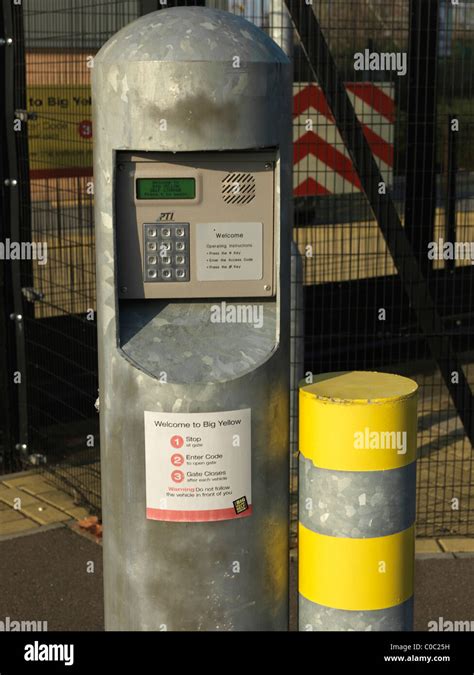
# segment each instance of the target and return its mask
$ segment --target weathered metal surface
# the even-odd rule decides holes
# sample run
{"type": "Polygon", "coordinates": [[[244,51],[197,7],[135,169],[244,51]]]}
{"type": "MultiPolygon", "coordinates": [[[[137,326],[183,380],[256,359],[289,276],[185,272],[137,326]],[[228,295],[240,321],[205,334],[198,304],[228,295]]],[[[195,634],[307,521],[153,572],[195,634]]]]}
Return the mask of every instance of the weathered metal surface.
{"type": "Polygon", "coordinates": [[[99,357],[106,628],[112,630],[286,630],[288,620],[289,281],[291,161],[290,151],[291,81],[288,59],[268,37],[243,19],[219,11],[196,8],[176,8],[149,14],[123,29],[104,46],[94,60],[93,76],[95,204],[98,283],[99,357]],[[264,326],[260,333],[252,327],[244,336],[240,325],[220,326],[211,339],[215,325],[206,320],[206,303],[179,302],[179,307],[150,301],[151,326],[144,326],[143,317],[129,303],[118,303],[115,282],[113,194],[115,150],[168,151],[245,150],[279,146],[276,218],[282,222],[281,259],[276,260],[278,299],[264,310],[264,326]],[[252,468],[253,514],[248,518],[210,523],[169,523],[145,519],[144,411],[213,412],[252,408],[252,468]],[[157,371],[167,372],[167,383],[157,380],[157,371]]]}

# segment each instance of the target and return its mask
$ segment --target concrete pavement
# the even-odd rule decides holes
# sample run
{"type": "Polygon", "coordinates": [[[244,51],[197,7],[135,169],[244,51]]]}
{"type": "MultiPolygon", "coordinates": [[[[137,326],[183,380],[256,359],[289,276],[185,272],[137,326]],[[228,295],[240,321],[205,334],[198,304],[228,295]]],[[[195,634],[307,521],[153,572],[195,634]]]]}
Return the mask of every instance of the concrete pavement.
{"type": "MultiPolygon", "coordinates": [[[[103,630],[102,589],[102,547],[89,538],[78,534],[62,523],[53,525],[53,529],[40,529],[25,535],[18,535],[0,542],[0,619],[48,621],[48,630],[66,631],[71,630],[87,631],[103,630]]],[[[459,553],[456,559],[451,553],[425,552],[416,560],[415,630],[428,631],[428,621],[455,621],[474,620],[474,557],[469,553],[459,553]]],[[[295,625],[296,605],[294,592],[291,616],[293,628],[295,625]]],[[[296,581],[296,565],[293,561],[292,568],[293,589],[296,581]]]]}

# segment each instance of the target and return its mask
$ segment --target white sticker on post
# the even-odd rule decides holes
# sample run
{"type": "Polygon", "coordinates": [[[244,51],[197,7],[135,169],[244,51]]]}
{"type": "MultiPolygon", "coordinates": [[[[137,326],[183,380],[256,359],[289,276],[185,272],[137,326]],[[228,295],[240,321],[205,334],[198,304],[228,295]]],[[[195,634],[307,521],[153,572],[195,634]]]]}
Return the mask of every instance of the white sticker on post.
{"type": "Polygon", "coordinates": [[[146,515],[148,519],[166,521],[201,522],[227,520],[252,515],[251,484],[251,409],[243,409],[214,413],[169,413],[145,411],[146,505],[146,515]]]}
{"type": "Polygon", "coordinates": [[[235,222],[231,223],[196,223],[196,243],[197,281],[254,280],[262,279],[263,271],[263,226],[261,222],[235,222]]]}

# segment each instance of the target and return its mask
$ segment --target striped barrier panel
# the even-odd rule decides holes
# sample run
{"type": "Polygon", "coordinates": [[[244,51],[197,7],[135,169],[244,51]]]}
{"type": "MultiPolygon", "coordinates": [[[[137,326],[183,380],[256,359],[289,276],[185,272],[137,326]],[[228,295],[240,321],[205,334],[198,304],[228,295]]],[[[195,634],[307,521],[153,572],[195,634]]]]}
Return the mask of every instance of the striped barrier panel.
{"type": "MultiPolygon", "coordinates": [[[[321,89],[318,85],[311,83],[295,83],[293,90],[293,183],[294,195],[299,197],[338,194],[361,193],[362,187],[321,89]]],[[[394,158],[393,143],[395,111],[394,84],[346,83],[346,90],[353,105],[358,118],[363,125],[364,133],[387,185],[392,184],[394,158]]]]}

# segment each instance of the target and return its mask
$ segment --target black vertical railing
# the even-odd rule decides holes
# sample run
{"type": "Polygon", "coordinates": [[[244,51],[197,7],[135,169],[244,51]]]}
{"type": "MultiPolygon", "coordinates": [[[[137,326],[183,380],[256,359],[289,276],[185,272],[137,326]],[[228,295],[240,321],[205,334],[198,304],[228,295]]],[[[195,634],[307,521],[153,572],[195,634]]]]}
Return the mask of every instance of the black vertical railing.
{"type": "Polygon", "coordinates": [[[409,27],[408,62],[407,123],[407,143],[405,181],[405,230],[424,276],[428,276],[431,269],[431,262],[428,257],[428,243],[433,240],[436,206],[436,156],[437,58],[439,9],[439,0],[410,0],[409,10],[410,16],[409,27]]]}
{"type": "MultiPolygon", "coordinates": [[[[454,115],[449,115],[447,121],[448,125],[447,134],[446,181],[445,206],[445,241],[455,243],[456,239],[456,189],[457,167],[457,144],[458,132],[453,130],[453,121],[458,118],[454,115]]],[[[454,258],[446,260],[446,269],[452,272],[455,268],[455,262],[454,258]]]]}
{"type": "MultiPolygon", "coordinates": [[[[0,267],[0,472],[6,472],[15,468],[15,445],[18,439],[18,421],[16,391],[13,381],[12,363],[16,363],[15,328],[10,316],[14,311],[10,264],[1,262],[0,267]]],[[[3,243],[10,236],[11,214],[11,192],[7,183],[10,175],[9,158],[6,151],[8,144],[8,136],[14,132],[8,127],[7,104],[0,106],[0,239],[3,243]]],[[[8,35],[5,13],[5,4],[3,1],[0,5],[0,91],[6,102],[6,95],[10,90],[11,60],[7,55],[12,46],[11,35],[8,35]]]]}
{"type": "MultiPolygon", "coordinates": [[[[29,200],[27,138],[25,111],[25,84],[22,36],[22,6],[5,0],[1,1],[2,54],[2,85],[4,101],[3,120],[3,143],[2,154],[4,158],[2,187],[5,217],[4,224],[4,233],[11,242],[24,242],[24,228],[29,229],[25,221],[29,216],[28,204],[29,200]]],[[[12,452],[12,459],[15,464],[26,460],[28,451],[27,386],[27,377],[24,326],[24,314],[22,292],[22,261],[9,261],[4,263],[4,274],[9,277],[6,286],[11,291],[11,305],[9,315],[3,314],[2,321],[11,321],[15,336],[14,345],[11,345],[13,358],[9,358],[6,367],[8,388],[15,392],[14,400],[17,405],[17,415],[12,415],[15,425],[16,438],[12,452]]],[[[11,335],[11,329],[5,328],[7,335],[11,335]]],[[[10,422],[10,435],[12,430],[10,422]]]]}

